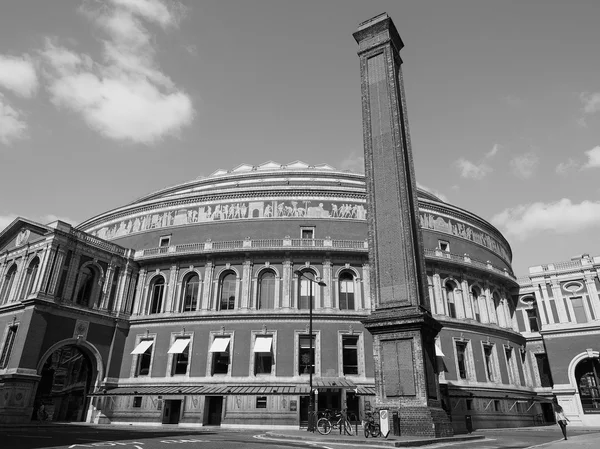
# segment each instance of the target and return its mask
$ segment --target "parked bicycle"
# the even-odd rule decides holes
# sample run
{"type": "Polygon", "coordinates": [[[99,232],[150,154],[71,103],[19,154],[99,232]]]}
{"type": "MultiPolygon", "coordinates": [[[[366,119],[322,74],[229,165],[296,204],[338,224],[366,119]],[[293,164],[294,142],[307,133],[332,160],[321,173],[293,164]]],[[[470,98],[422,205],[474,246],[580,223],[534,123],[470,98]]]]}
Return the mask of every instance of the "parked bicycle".
{"type": "Polygon", "coordinates": [[[345,409],[340,412],[335,411],[325,410],[325,416],[321,418],[317,421],[317,430],[323,435],[327,435],[333,430],[338,429],[342,434],[342,432],[353,437],[354,431],[350,422],[347,417],[347,409],[345,409]]]}
{"type": "Polygon", "coordinates": [[[380,425],[375,419],[373,412],[368,409],[365,413],[365,419],[363,425],[363,429],[365,437],[368,438],[369,436],[373,437],[377,437],[381,435],[380,429],[380,425]]]}

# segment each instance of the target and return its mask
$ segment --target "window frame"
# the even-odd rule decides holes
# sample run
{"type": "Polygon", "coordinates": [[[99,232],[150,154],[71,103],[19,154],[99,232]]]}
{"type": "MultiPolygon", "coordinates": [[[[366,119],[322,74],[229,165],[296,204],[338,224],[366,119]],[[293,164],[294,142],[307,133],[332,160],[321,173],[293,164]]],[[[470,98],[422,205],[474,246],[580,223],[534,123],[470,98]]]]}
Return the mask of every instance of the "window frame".
{"type": "Polygon", "coordinates": [[[157,245],[161,248],[167,248],[170,246],[171,240],[171,234],[167,235],[164,235],[159,237],[159,245],[157,245]],[[166,244],[163,243],[166,242],[166,244]]]}
{"type": "Polygon", "coordinates": [[[251,332],[251,353],[249,371],[250,374],[256,377],[268,377],[276,375],[277,349],[277,330],[270,330],[264,329],[259,331],[257,330],[251,332]],[[254,350],[257,338],[261,338],[262,337],[271,337],[272,341],[271,346],[271,373],[256,373],[257,365],[257,355],[261,353],[255,353],[254,350]]]}
{"type": "Polygon", "coordinates": [[[268,400],[267,396],[256,396],[255,408],[258,409],[267,409],[268,407],[268,400]]]}
{"type": "Polygon", "coordinates": [[[138,346],[142,341],[152,341],[151,346],[142,354],[133,354],[131,370],[130,377],[136,378],[141,377],[148,378],[152,376],[153,363],[155,359],[154,354],[155,354],[157,335],[156,333],[149,333],[147,334],[138,334],[136,337],[135,344],[134,348],[138,346]],[[142,357],[150,349],[150,358],[148,372],[147,374],[140,374],[139,372],[141,367],[142,357]]]}
{"type": "Polygon", "coordinates": [[[9,323],[6,327],[3,337],[2,342],[2,349],[0,353],[0,370],[7,369],[12,354],[14,349],[14,346],[17,336],[20,322],[14,321],[9,323]]]}
{"type": "Polygon", "coordinates": [[[30,294],[34,293],[33,290],[39,274],[40,263],[41,263],[39,256],[36,256],[32,258],[28,265],[26,269],[25,277],[21,289],[21,293],[20,298],[23,299],[27,298],[30,294]],[[37,263],[33,263],[37,261],[37,263]]]}
{"type": "Polygon", "coordinates": [[[444,289],[447,314],[448,317],[456,319],[457,317],[457,311],[455,294],[454,292],[458,289],[456,285],[453,281],[447,280],[444,284],[444,289]],[[448,288],[448,285],[452,287],[450,291],[448,288]],[[449,295],[451,292],[452,296],[449,295]]]}
{"type": "Polygon", "coordinates": [[[238,290],[239,279],[238,275],[235,271],[230,269],[227,269],[220,273],[218,280],[217,297],[217,311],[229,311],[237,309],[238,295],[238,290]],[[231,303],[231,295],[226,300],[227,307],[225,308],[222,307],[224,302],[222,297],[224,292],[223,289],[225,278],[229,277],[230,275],[233,276],[233,286],[234,292],[233,305],[234,306],[230,307],[231,303]]]}
{"type": "Polygon", "coordinates": [[[276,272],[271,268],[265,268],[259,272],[256,280],[257,284],[256,293],[257,296],[256,301],[256,310],[274,310],[277,305],[277,296],[278,290],[277,286],[278,282],[278,277],[276,272]],[[263,284],[266,275],[272,275],[272,298],[268,298],[271,303],[272,301],[272,307],[264,307],[262,299],[263,299],[263,284]]]}
{"type": "Polygon", "coordinates": [[[450,244],[449,242],[444,240],[438,239],[438,249],[443,252],[448,253],[450,253],[450,244]]]}
{"type": "Polygon", "coordinates": [[[453,346],[456,376],[456,382],[468,382],[476,380],[476,372],[472,350],[471,340],[469,339],[459,338],[453,337],[453,346]],[[459,354],[458,349],[459,346],[464,346],[465,349],[464,354],[464,364],[465,378],[461,377],[460,372],[459,354]]]}
{"type": "Polygon", "coordinates": [[[148,304],[147,315],[153,315],[162,313],[165,299],[165,293],[167,285],[166,278],[161,274],[160,274],[153,277],[150,281],[148,289],[148,304]],[[161,286],[162,286],[161,293],[160,301],[158,304],[157,310],[153,311],[155,308],[155,291],[157,284],[161,286]],[[162,280],[160,284],[159,283],[162,280]]]}
{"type": "MultiPolygon", "coordinates": [[[[300,338],[309,336],[309,329],[294,330],[294,377],[305,378],[309,376],[309,373],[300,373],[300,338]]],[[[320,376],[321,374],[321,331],[319,330],[313,329],[314,343],[313,347],[314,355],[314,368],[313,377],[320,376]]]]}
{"type": "Polygon", "coordinates": [[[308,241],[313,240],[315,239],[315,235],[316,227],[314,226],[301,226],[300,229],[300,239],[304,241],[308,241]],[[311,236],[312,237],[304,237],[304,232],[310,232],[311,236]]]}
{"type": "Polygon", "coordinates": [[[179,311],[182,313],[186,313],[196,311],[198,306],[201,295],[202,281],[200,274],[197,271],[193,270],[184,275],[182,279],[180,297],[180,304],[179,311]],[[191,306],[191,310],[186,310],[187,301],[186,303],[188,285],[190,285],[190,279],[192,279],[196,276],[198,280],[197,285],[197,290],[195,295],[192,299],[191,306]]]}
{"type": "Polygon", "coordinates": [[[351,270],[345,269],[339,273],[338,278],[337,284],[338,302],[338,310],[356,310],[356,290],[357,290],[355,273],[351,270]],[[348,299],[348,292],[342,293],[342,282],[348,282],[352,287],[351,297],[352,307],[350,307],[348,299]],[[346,296],[345,301],[346,307],[342,308],[342,296],[344,293],[346,296]],[[350,276],[351,280],[345,280],[341,278],[344,276],[350,276]]]}
{"type": "Polygon", "coordinates": [[[484,370],[486,377],[486,382],[497,384],[501,383],[501,377],[499,365],[498,358],[496,350],[496,344],[492,342],[486,341],[482,341],[481,343],[484,366],[484,370]],[[488,367],[485,351],[486,347],[490,347],[491,369],[492,367],[491,379],[488,367]]]}
{"type": "Polygon", "coordinates": [[[345,377],[352,376],[357,376],[359,377],[364,376],[364,361],[363,338],[363,334],[361,333],[339,332],[339,345],[338,358],[339,362],[338,371],[340,375],[345,377]],[[344,340],[348,340],[352,338],[356,338],[356,354],[357,366],[356,364],[357,372],[355,373],[345,373],[344,353],[345,351],[344,340]]]}
{"type": "Polygon", "coordinates": [[[5,304],[10,303],[11,293],[14,288],[14,282],[17,276],[18,272],[18,267],[17,263],[13,262],[8,268],[3,276],[2,283],[0,290],[0,306],[5,304]],[[10,274],[10,279],[8,278],[10,274]]]}
{"type": "Polygon", "coordinates": [[[233,349],[235,332],[232,330],[230,331],[225,330],[221,331],[211,331],[209,335],[209,344],[207,350],[207,354],[206,377],[231,377],[232,368],[234,359],[234,353],[233,349]],[[227,373],[214,373],[214,367],[216,359],[216,354],[221,354],[223,353],[209,352],[214,342],[217,338],[229,338],[228,352],[228,366],[227,373]]]}
{"type": "Polygon", "coordinates": [[[315,310],[317,301],[317,292],[319,287],[317,282],[318,274],[312,269],[304,267],[300,269],[303,276],[294,275],[297,281],[297,302],[296,306],[297,310],[304,310],[308,311],[310,308],[311,297],[310,294],[306,296],[302,296],[302,289],[303,285],[307,285],[307,293],[311,291],[310,284],[317,284],[316,285],[312,285],[312,307],[313,311],[315,310]],[[302,297],[308,298],[306,301],[306,307],[303,307],[302,297]],[[307,280],[304,276],[305,276],[310,273],[312,281],[307,280]]]}
{"type": "Polygon", "coordinates": [[[181,354],[169,353],[167,351],[167,363],[168,377],[189,377],[191,366],[192,358],[191,356],[192,352],[193,340],[194,332],[172,332],[170,336],[170,344],[169,349],[173,346],[178,339],[188,339],[189,342],[185,350],[188,354],[187,359],[187,363],[186,372],[182,374],[176,374],[175,369],[178,358],[181,354]]]}
{"type": "Polygon", "coordinates": [[[510,385],[521,386],[519,371],[515,355],[515,348],[509,345],[503,345],[505,362],[506,362],[507,371],[508,379],[508,384],[510,385]],[[510,359],[509,356],[509,352],[510,354],[510,359]]]}

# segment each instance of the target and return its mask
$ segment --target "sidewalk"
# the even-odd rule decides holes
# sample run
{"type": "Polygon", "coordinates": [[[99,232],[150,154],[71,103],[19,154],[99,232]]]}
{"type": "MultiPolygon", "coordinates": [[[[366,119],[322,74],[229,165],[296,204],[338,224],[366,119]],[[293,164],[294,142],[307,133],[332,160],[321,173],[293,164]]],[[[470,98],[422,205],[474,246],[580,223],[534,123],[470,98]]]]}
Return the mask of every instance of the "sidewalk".
{"type": "Polygon", "coordinates": [[[266,434],[269,438],[280,439],[300,440],[323,443],[334,442],[341,442],[367,446],[369,445],[395,447],[407,447],[424,446],[444,442],[449,442],[470,441],[484,439],[484,435],[473,434],[469,435],[459,435],[451,437],[441,438],[416,437],[408,436],[395,436],[390,434],[387,438],[380,437],[374,438],[370,437],[366,438],[362,432],[362,428],[359,426],[359,432],[357,436],[342,435],[333,432],[328,435],[322,435],[317,432],[312,433],[305,430],[281,430],[267,431],[266,434]]]}
{"type": "Polygon", "coordinates": [[[581,435],[567,438],[569,440],[560,440],[544,444],[534,447],[542,449],[557,449],[559,448],[564,449],[568,448],[569,449],[596,449],[600,447],[600,434],[596,433],[597,434],[581,435]]]}

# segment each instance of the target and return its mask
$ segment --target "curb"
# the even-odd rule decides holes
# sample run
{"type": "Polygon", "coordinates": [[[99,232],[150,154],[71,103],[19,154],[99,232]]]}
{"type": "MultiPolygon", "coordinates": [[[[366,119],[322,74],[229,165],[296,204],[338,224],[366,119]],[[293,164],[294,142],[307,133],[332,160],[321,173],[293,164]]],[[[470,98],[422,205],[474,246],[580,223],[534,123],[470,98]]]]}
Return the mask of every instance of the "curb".
{"type": "MultiPolygon", "coordinates": [[[[451,442],[473,441],[485,439],[485,435],[458,435],[460,436],[435,438],[426,438],[406,440],[387,440],[383,438],[373,438],[370,440],[363,438],[357,440],[350,438],[342,440],[348,443],[355,442],[359,444],[364,442],[368,442],[374,445],[396,447],[408,447],[423,446],[440,443],[451,442]]],[[[265,433],[266,436],[275,438],[293,440],[311,441],[325,444],[332,441],[333,439],[314,437],[298,435],[292,435],[281,433],[277,433],[277,431],[270,431],[265,433]]],[[[336,442],[340,442],[339,438],[336,442]]]]}

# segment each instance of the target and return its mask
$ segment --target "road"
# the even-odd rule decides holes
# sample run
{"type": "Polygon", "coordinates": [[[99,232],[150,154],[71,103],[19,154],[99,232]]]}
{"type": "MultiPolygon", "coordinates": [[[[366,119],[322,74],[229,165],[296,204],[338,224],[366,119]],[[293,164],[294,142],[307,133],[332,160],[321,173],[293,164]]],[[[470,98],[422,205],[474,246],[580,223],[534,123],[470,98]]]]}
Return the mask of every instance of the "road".
{"type": "MultiPolygon", "coordinates": [[[[357,437],[341,442],[333,436],[318,437],[323,442],[303,440],[265,438],[264,432],[253,430],[236,431],[219,428],[204,428],[198,431],[178,429],[157,429],[122,427],[85,426],[49,426],[0,429],[0,449],[81,449],[90,448],[157,449],[255,449],[284,449],[299,448],[336,449],[355,449],[381,446],[382,439],[368,439],[357,437]]],[[[559,429],[554,427],[540,429],[523,430],[513,429],[480,431],[487,439],[467,442],[438,443],[426,447],[430,449],[511,449],[526,448],[561,438],[559,429]]],[[[570,430],[570,436],[575,436],[583,432],[570,430]]]]}

